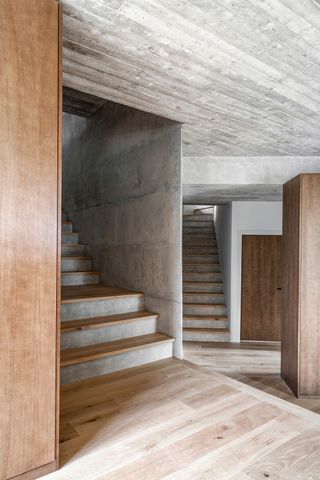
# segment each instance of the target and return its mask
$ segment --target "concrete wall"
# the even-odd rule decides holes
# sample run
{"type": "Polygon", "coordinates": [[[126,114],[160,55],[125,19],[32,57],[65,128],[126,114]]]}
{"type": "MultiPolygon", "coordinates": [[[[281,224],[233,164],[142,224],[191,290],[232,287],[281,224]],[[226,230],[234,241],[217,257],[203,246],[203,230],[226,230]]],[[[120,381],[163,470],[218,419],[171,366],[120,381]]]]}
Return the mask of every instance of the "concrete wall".
{"type": "Polygon", "coordinates": [[[223,275],[224,287],[225,301],[229,317],[230,319],[231,303],[231,240],[232,218],[232,205],[230,203],[226,205],[216,206],[214,215],[215,221],[215,228],[218,247],[220,264],[223,275]]]}
{"type": "Polygon", "coordinates": [[[217,207],[216,220],[216,229],[220,254],[220,259],[224,277],[224,285],[230,323],[231,333],[231,342],[240,342],[241,312],[241,280],[242,258],[242,235],[247,234],[282,235],[282,202],[233,202],[228,206],[221,206],[217,207]]]}
{"type": "Polygon", "coordinates": [[[160,330],[177,338],[173,353],[179,358],[182,354],[182,315],[181,204],[181,126],[173,121],[125,107],[109,106],[101,109],[92,117],[85,119],[66,114],[63,118],[63,205],[81,235],[79,239],[89,245],[96,269],[102,271],[102,281],[119,286],[145,292],[146,308],[160,313],[160,330]]]}

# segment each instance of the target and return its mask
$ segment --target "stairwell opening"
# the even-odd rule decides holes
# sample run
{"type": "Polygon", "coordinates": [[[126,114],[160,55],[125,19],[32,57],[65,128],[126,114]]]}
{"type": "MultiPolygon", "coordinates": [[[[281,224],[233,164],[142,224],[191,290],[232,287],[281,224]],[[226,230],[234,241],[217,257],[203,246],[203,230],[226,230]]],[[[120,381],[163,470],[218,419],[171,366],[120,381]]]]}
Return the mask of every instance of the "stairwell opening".
{"type": "Polygon", "coordinates": [[[182,358],[182,314],[181,233],[182,229],[181,198],[181,125],[176,122],[103,99],[65,88],[64,93],[62,193],[62,239],[61,370],[61,379],[64,384],[144,364],[174,356],[182,358]]]}

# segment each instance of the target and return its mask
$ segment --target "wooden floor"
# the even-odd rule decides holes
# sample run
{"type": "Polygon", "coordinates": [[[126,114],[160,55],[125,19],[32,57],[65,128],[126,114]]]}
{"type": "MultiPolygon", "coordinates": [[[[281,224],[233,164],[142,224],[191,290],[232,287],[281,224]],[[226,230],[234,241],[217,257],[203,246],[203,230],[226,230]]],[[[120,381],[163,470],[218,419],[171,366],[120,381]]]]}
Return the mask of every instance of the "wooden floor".
{"type": "Polygon", "coordinates": [[[260,479],[320,479],[320,416],[220,374],[209,371],[185,361],[169,359],[149,365],[135,368],[63,387],[61,397],[61,470],[47,476],[45,480],[161,480],[206,480],[235,479],[239,480],[260,479]]]}
{"type": "Polygon", "coordinates": [[[218,342],[214,343],[184,342],[184,358],[202,367],[208,371],[216,371],[222,373],[249,385],[320,414],[320,399],[309,399],[303,398],[297,399],[292,393],[280,376],[280,345],[264,345],[251,343],[247,344],[222,343],[218,342]]]}

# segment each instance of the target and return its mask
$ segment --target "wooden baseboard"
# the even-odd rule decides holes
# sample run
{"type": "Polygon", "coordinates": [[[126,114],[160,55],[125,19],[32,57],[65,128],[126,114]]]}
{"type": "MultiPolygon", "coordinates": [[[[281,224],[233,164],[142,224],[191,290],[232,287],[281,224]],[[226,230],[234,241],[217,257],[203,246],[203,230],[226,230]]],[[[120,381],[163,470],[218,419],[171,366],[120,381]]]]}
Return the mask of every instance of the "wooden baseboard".
{"type": "Polygon", "coordinates": [[[34,480],[53,472],[57,470],[58,468],[58,461],[55,461],[37,468],[14,477],[12,477],[7,480],[34,480]]]}

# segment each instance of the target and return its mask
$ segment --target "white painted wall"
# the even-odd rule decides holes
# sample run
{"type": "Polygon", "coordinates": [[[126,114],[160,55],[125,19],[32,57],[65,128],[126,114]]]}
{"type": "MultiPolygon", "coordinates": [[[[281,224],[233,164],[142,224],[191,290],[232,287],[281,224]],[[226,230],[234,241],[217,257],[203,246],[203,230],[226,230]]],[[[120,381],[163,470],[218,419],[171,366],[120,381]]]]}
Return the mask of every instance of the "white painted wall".
{"type": "Polygon", "coordinates": [[[230,321],[231,335],[231,342],[240,342],[241,308],[241,279],[242,257],[242,235],[247,234],[256,234],[273,235],[282,234],[282,202],[260,202],[232,202],[230,206],[221,206],[217,207],[216,220],[216,229],[220,255],[221,264],[223,269],[225,284],[226,299],[230,321]]]}

